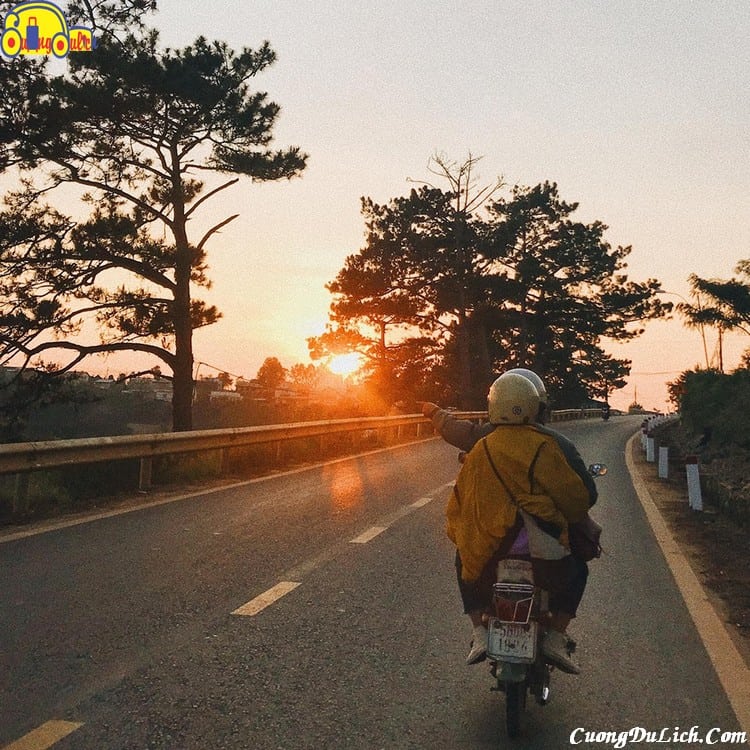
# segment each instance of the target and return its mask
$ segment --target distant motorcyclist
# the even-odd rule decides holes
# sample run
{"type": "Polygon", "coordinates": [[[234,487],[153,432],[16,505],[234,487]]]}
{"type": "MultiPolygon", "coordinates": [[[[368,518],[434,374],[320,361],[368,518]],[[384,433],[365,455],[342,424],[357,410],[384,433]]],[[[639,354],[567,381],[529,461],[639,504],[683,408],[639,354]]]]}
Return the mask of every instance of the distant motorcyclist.
{"type": "Polygon", "coordinates": [[[465,611],[472,620],[473,640],[467,663],[476,663],[486,657],[487,632],[481,618],[490,603],[496,564],[523,534],[528,534],[537,581],[550,591],[551,628],[542,642],[545,656],[565,671],[576,673],[580,670],[568,654],[566,628],[575,615],[585,587],[588,572],[586,564],[571,557],[567,548],[567,523],[582,519],[597,497],[595,485],[574,445],[560,434],[541,426],[547,404],[546,388],[533,371],[518,369],[507,372],[493,383],[488,396],[489,424],[481,425],[459,419],[430,402],[423,406],[423,413],[430,418],[447,441],[469,452],[449,502],[447,513],[447,532],[457,548],[456,562],[460,589],[465,611]]]}

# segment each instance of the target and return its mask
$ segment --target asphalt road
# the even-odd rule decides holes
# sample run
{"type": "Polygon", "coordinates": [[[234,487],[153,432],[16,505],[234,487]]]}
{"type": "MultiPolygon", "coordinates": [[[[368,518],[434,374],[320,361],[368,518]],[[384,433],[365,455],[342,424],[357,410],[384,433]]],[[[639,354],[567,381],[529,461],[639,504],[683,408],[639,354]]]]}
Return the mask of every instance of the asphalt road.
{"type": "Polygon", "coordinates": [[[505,739],[503,695],[493,692],[486,665],[464,666],[470,631],[456,592],[452,546],[443,533],[443,507],[457,470],[456,451],[437,439],[260,480],[241,486],[0,544],[0,749],[25,736],[24,750],[50,746],[41,733],[72,732],[51,745],[55,750],[394,749],[613,747],[613,742],[586,742],[584,732],[624,732],[640,726],[668,740],[639,747],[680,748],[689,745],[669,740],[677,730],[739,729],[635,495],[624,465],[624,445],[639,423],[625,418],[560,425],[588,462],[603,461],[611,467],[608,476],[599,480],[600,500],[593,513],[605,528],[605,557],[592,563],[587,595],[571,631],[579,644],[580,677],[554,673],[550,705],[529,705],[524,736],[513,743],[505,739]],[[254,615],[231,614],[269,591],[281,595],[254,615]]]}

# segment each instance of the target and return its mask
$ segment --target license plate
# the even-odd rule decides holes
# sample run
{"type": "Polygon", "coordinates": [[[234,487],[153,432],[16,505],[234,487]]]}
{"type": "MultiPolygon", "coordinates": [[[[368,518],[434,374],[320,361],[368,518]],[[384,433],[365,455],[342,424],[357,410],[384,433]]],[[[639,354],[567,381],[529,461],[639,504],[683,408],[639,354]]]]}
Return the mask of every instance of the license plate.
{"type": "Polygon", "coordinates": [[[535,661],[537,634],[537,623],[533,621],[527,624],[509,623],[492,618],[489,625],[488,636],[488,646],[487,653],[490,658],[507,661],[529,663],[535,661]]]}

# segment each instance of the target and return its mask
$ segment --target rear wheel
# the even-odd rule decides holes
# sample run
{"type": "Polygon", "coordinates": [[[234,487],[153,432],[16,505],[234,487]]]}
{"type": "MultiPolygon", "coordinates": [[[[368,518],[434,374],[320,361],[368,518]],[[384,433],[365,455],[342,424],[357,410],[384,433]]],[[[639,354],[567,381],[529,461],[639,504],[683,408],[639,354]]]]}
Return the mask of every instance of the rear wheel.
{"type": "Polygon", "coordinates": [[[527,688],[525,681],[521,682],[509,682],[505,683],[506,714],[506,726],[508,737],[515,738],[520,734],[521,726],[521,715],[525,709],[527,688]]]}

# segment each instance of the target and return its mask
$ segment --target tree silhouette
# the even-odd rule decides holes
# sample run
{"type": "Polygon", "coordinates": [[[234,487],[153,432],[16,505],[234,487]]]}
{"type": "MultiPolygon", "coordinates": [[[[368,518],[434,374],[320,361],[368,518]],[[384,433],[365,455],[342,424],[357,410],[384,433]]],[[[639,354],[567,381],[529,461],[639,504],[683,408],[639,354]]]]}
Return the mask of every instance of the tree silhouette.
{"type": "Polygon", "coordinates": [[[202,175],[246,175],[257,181],[291,178],[304,169],[306,158],[296,147],[275,151],[269,148],[280,108],[263,93],[250,90],[250,81],[276,60],[269,43],[236,53],[224,44],[200,38],[182,50],[160,50],[156,31],[144,31],[118,40],[114,33],[92,53],[70,56],[70,71],[64,76],[36,75],[21,66],[11,77],[16,117],[0,130],[1,166],[17,165],[25,176],[19,190],[10,196],[0,219],[0,283],[5,296],[0,323],[0,361],[21,355],[26,363],[39,356],[70,354],[61,371],[69,370],[90,354],[128,350],[151,354],[168,366],[173,378],[173,428],[179,431],[192,428],[192,331],[217,321],[220,312],[193,296],[193,288],[209,286],[207,256],[208,242],[237,216],[226,216],[194,238],[187,230],[205,203],[239,182],[236,176],[206,186],[202,175]],[[92,211],[88,220],[76,223],[42,202],[45,196],[70,183],[81,187],[92,211]],[[103,333],[100,344],[81,344],[73,338],[86,321],[95,320],[103,333]]]}
{"type": "Polygon", "coordinates": [[[629,371],[629,361],[612,358],[601,347],[602,339],[624,341],[641,335],[644,321],[663,315],[672,305],[658,300],[659,282],[653,279],[642,282],[630,281],[624,272],[631,247],[613,247],[603,239],[607,226],[597,221],[586,225],[571,218],[579,204],[562,201],[556,184],[544,183],[531,188],[515,186],[510,198],[497,201],[490,206],[484,252],[493,262],[490,287],[492,335],[489,344],[495,369],[512,366],[529,367],[547,379],[561,406],[578,406],[592,395],[605,396],[625,383],[622,379],[629,371]]]}
{"type": "MultiPolygon", "coordinates": [[[[701,328],[705,325],[711,325],[718,328],[720,345],[719,356],[719,369],[723,370],[721,346],[723,330],[737,330],[750,335],[750,258],[738,262],[735,268],[736,277],[728,280],[714,279],[704,279],[694,274],[689,277],[693,294],[700,300],[700,304],[681,303],[676,307],[684,315],[687,325],[691,327],[701,328]]],[[[750,348],[745,354],[745,360],[750,356],[750,348]]]]}
{"type": "Polygon", "coordinates": [[[442,161],[449,190],[425,185],[382,206],[363,198],[363,209],[367,230],[365,247],[347,258],[343,268],[327,288],[333,293],[330,330],[310,343],[313,353],[359,351],[378,361],[384,387],[395,387],[385,374],[395,372],[413,388],[429,387],[455,396],[460,407],[479,408],[485,404],[487,387],[499,370],[515,366],[531,367],[546,378],[560,405],[580,405],[593,395],[607,397],[615,387],[622,387],[630,362],[610,357],[601,346],[603,339],[626,340],[641,334],[644,321],[664,314],[672,305],[657,300],[658,281],[631,282],[624,271],[630,247],[612,247],[602,238],[607,227],[600,222],[584,224],[571,218],[578,205],[562,201],[555,184],[545,183],[532,188],[516,186],[507,199],[494,197],[501,183],[470,192],[466,181],[476,160],[470,158],[469,167],[442,161]],[[404,377],[398,368],[422,372],[422,379],[404,377]]]}
{"type": "Polygon", "coordinates": [[[270,357],[265,359],[258,371],[257,376],[258,383],[266,389],[269,399],[273,398],[276,390],[284,381],[287,375],[287,371],[276,357],[270,357]]]}
{"type": "Polygon", "coordinates": [[[485,299],[483,276],[486,264],[478,252],[478,224],[473,214],[501,185],[500,180],[480,188],[474,170],[479,159],[471,156],[459,164],[437,154],[431,159],[428,170],[447,184],[447,190],[425,183],[406,196],[395,198],[383,206],[363,197],[362,210],[366,226],[366,243],[359,253],[347,257],[343,268],[327,288],[334,296],[330,317],[334,325],[322,336],[310,341],[312,356],[353,350],[365,355],[371,377],[383,394],[389,391],[391,400],[405,396],[398,392],[404,382],[419,388],[418,370],[425,374],[424,362],[434,360],[449,341],[458,353],[456,391],[463,406],[471,402],[473,328],[485,299]]]}

